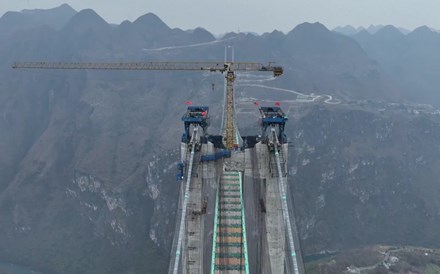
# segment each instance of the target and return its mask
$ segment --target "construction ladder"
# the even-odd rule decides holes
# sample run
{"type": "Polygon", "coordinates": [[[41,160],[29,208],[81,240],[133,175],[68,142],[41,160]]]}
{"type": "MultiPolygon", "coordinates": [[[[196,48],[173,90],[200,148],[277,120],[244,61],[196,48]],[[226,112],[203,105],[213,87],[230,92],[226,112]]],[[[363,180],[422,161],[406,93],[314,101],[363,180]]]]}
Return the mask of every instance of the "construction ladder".
{"type": "Polygon", "coordinates": [[[217,193],[214,226],[212,261],[211,274],[227,273],[230,274],[249,273],[247,250],[246,233],[245,219],[243,197],[241,172],[225,172],[221,178],[219,189],[217,193]]]}

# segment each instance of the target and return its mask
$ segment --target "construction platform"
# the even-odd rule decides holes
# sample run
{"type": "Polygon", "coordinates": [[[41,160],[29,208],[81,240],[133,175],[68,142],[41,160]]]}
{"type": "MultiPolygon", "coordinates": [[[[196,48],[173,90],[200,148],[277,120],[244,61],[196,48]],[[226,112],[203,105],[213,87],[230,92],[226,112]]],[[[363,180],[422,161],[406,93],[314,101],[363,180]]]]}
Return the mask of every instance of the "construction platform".
{"type": "MultiPolygon", "coordinates": [[[[201,137],[206,135],[206,127],[201,130],[201,124],[207,116],[202,114],[203,109],[197,109],[197,116],[192,116],[190,111],[183,116],[189,119],[195,119],[187,126],[189,139],[181,144],[182,159],[180,165],[181,190],[177,220],[184,220],[184,231],[180,238],[175,236],[171,256],[170,273],[201,274],[207,273],[216,274],[224,273],[233,274],[263,273],[272,274],[292,273],[303,274],[304,269],[294,215],[294,209],[287,181],[287,165],[288,145],[285,141],[284,126],[287,119],[281,109],[276,108],[261,108],[263,138],[248,138],[252,146],[231,151],[215,146],[208,135],[206,143],[201,143],[201,137]]],[[[177,223],[175,235],[179,235],[179,228],[177,223]]]]}

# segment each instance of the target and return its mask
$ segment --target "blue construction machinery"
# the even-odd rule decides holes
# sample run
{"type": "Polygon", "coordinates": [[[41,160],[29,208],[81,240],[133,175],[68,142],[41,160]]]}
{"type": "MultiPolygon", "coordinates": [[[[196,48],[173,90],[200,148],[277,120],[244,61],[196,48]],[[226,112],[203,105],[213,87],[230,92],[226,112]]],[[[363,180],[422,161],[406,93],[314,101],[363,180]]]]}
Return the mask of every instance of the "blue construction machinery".
{"type": "Polygon", "coordinates": [[[230,151],[226,149],[224,149],[214,154],[202,155],[200,161],[203,162],[211,161],[215,161],[221,158],[229,158],[231,155],[230,151]]]}
{"type": "MultiPolygon", "coordinates": [[[[190,133],[190,129],[191,125],[201,127],[203,130],[203,137],[205,137],[207,133],[206,131],[209,124],[209,106],[188,106],[186,113],[182,116],[182,120],[184,123],[184,132],[182,136],[182,143],[188,143],[191,139],[190,133]]],[[[207,139],[206,138],[202,138],[202,141],[207,139]]]]}
{"type": "Polygon", "coordinates": [[[184,163],[181,162],[177,164],[178,173],[176,175],[176,180],[179,181],[183,181],[184,177],[184,163]]]}
{"type": "Polygon", "coordinates": [[[282,110],[280,107],[260,107],[259,109],[261,116],[262,137],[265,142],[267,142],[267,137],[268,135],[266,131],[268,127],[278,127],[278,141],[282,144],[287,143],[287,138],[284,132],[285,124],[288,119],[286,114],[282,110]]]}

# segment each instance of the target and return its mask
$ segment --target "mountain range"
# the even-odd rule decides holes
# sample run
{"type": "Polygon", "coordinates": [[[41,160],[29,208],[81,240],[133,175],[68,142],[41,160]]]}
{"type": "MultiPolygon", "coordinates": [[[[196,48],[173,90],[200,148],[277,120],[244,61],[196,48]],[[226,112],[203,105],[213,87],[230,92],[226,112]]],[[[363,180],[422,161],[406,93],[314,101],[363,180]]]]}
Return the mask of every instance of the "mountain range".
{"type": "Polygon", "coordinates": [[[180,138],[183,129],[179,117],[185,110],[185,101],[211,106],[212,134],[218,133],[221,114],[223,76],[210,73],[176,72],[132,72],[11,70],[14,61],[101,61],[112,62],[153,60],[174,61],[224,60],[225,46],[234,46],[236,59],[242,61],[274,62],[284,67],[285,74],[275,81],[270,75],[239,73],[236,84],[238,125],[245,134],[258,134],[258,112],[253,103],[257,100],[266,105],[280,100],[290,118],[286,131],[294,147],[290,150],[289,179],[295,204],[302,247],[306,255],[376,244],[440,247],[440,212],[438,176],[440,163],[439,85],[439,34],[424,26],[406,34],[391,26],[382,27],[373,34],[363,30],[348,35],[329,30],[321,23],[302,23],[285,34],[278,31],[257,35],[250,33],[229,33],[218,39],[203,28],[188,30],[168,27],[157,15],[148,13],[131,22],[127,21],[112,26],[92,10],[75,11],[67,5],[49,10],[30,10],[6,13],[0,19],[0,212],[0,258],[47,273],[162,273],[166,270],[174,225],[178,188],[175,176],[180,138]]]}
{"type": "MultiPolygon", "coordinates": [[[[334,28],[333,31],[343,34],[348,35],[353,35],[358,33],[364,30],[370,33],[370,34],[374,34],[378,31],[387,26],[385,25],[371,25],[367,28],[362,26],[358,27],[354,27],[350,25],[347,25],[343,26],[339,26],[334,28]]],[[[413,32],[405,28],[401,27],[394,27],[396,28],[403,34],[407,34],[411,32],[413,32]]],[[[435,28],[431,28],[429,29],[435,32],[440,32],[440,30],[434,29],[435,28]]]]}

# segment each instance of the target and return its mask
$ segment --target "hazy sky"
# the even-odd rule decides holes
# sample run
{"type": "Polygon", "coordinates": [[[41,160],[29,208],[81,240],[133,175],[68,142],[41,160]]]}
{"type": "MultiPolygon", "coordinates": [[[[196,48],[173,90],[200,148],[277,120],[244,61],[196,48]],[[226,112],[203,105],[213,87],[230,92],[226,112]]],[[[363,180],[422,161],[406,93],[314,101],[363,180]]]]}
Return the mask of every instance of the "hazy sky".
{"type": "Polygon", "coordinates": [[[78,10],[89,8],[93,9],[110,23],[118,23],[127,19],[132,21],[141,15],[150,12],[157,14],[161,19],[171,27],[178,27],[184,29],[193,29],[199,25],[216,34],[223,33],[227,31],[252,31],[260,33],[276,29],[286,32],[290,31],[296,25],[303,22],[321,22],[330,28],[340,25],[368,26],[372,24],[392,24],[410,29],[423,25],[427,25],[440,30],[440,0],[283,0],[145,0],[0,0],[0,15],[10,10],[18,11],[23,9],[44,8],[51,8],[66,3],[78,10]]]}

